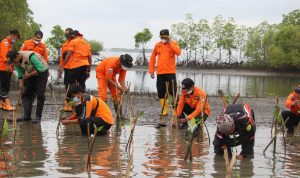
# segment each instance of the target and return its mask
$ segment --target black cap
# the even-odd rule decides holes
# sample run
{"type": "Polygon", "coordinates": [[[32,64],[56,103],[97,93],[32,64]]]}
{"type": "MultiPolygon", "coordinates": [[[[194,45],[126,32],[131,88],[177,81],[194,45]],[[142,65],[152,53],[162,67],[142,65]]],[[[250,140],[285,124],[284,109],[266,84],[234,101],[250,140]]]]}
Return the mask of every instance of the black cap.
{"type": "Polygon", "coordinates": [[[194,86],[194,81],[193,80],[189,78],[185,78],[182,82],[182,90],[186,90],[192,88],[190,87],[194,86]]]}
{"type": "Polygon", "coordinates": [[[41,36],[42,39],[43,37],[43,32],[41,31],[36,31],[35,33],[35,37],[37,35],[41,36]]]}
{"type": "Polygon", "coordinates": [[[8,52],[6,56],[8,58],[9,58],[8,64],[12,64],[14,60],[14,58],[15,60],[18,54],[18,51],[14,50],[12,50],[8,52]]]}
{"type": "Polygon", "coordinates": [[[73,94],[84,93],[85,93],[85,90],[78,84],[71,84],[68,91],[67,96],[69,98],[71,98],[73,94]]]}
{"type": "Polygon", "coordinates": [[[18,30],[14,29],[10,31],[11,36],[12,35],[16,35],[18,38],[19,40],[20,38],[20,34],[18,30]]]}
{"type": "Polygon", "coordinates": [[[121,61],[121,65],[125,66],[127,68],[131,68],[133,65],[133,58],[128,54],[124,54],[126,55],[121,55],[120,57],[121,61]]]}
{"type": "Polygon", "coordinates": [[[74,30],[72,33],[73,36],[83,36],[78,30],[74,30]]]}
{"type": "Polygon", "coordinates": [[[168,29],[164,29],[160,31],[160,38],[169,38],[169,30],[168,29]]]}

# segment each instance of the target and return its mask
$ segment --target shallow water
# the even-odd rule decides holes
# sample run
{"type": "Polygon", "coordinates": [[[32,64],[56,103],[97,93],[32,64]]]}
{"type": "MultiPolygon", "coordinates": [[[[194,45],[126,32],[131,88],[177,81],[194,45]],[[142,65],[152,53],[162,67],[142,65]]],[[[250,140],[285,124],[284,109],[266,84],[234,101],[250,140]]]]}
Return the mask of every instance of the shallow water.
{"type": "MultiPolygon", "coordinates": [[[[300,75],[284,75],[281,73],[259,72],[256,71],[252,72],[240,70],[233,71],[211,70],[204,70],[201,69],[192,71],[188,70],[177,70],[177,80],[183,81],[182,80],[187,77],[192,78],[197,86],[201,87],[209,95],[217,95],[217,90],[222,89],[226,93],[231,95],[235,95],[239,92],[242,96],[251,97],[279,96],[286,96],[293,90],[295,85],[299,83],[300,79],[300,75]]],[[[131,91],[138,92],[156,92],[156,79],[153,80],[148,73],[146,68],[136,68],[138,69],[129,70],[127,73],[126,81],[131,82],[131,91]]],[[[95,70],[91,70],[91,76],[86,82],[87,88],[92,89],[97,89],[97,81],[96,77],[95,70]]],[[[57,76],[57,69],[50,69],[51,74],[56,80],[57,76]]]]}
{"type": "MultiPolygon", "coordinates": [[[[122,127],[122,130],[118,133],[115,127],[105,136],[101,136],[97,137],[93,150],[92,157],[92,169],[89,175],[86,170],[87,146],[87,137],[81,136],[78,126],[63,126],[59,135],[56,135],[56,131],[57,121],[48,108],[41,124],[32,124],[28,122],[18,123],[17,128],[16,146],[12,146],[12,136],[4,140],[5,154],[8,160],[9,174],[14,177],[42,177],[46,176],[55,177],[119,177],[126,174],[128,156],[125,150],[126,144],[130,134],[130,127],[128,124],[122,127]]],[[[213,146],[208,144],[207,135],[205,132],[205,140],[199,142],[195,141],[193,145],[193,162],[185,161],[184,158],[188,143],[185,131],[181,130],[172,129],[168,127],[159,129],[155,129],[151,122],[145,125],[143,120],[148,119],[145,115],[139,121],[134,132],[133,151],[133,161],[130,174],[133,177],[225,177],[226,174],[223,157],[216,157],[213,152],[213,146]]],[[[300,172],[300,155],[299,138],[296,139],[293,145],[287,147],[287,152],[286,159],[284,159],[283,141],[281,134],[279,137],[275,156],[273,156],[273,146],[272,144],[264,156],[262,152],[270,138],[270,128],[264,125],[260,125],[257,129],[255,148],[255,156],[253,160],[248,159],[236,162],[233,172],[233,177],[297,177],[300,172]]],[[[216,127],[211,120],[208,124],[211,141],[212,141],[216,127]]],[[[1,170],[2,176],[6,174],[3,156],[1,155],[1,170]]],[[[241,151],[239,146],[237,152],[241,151]]]]}

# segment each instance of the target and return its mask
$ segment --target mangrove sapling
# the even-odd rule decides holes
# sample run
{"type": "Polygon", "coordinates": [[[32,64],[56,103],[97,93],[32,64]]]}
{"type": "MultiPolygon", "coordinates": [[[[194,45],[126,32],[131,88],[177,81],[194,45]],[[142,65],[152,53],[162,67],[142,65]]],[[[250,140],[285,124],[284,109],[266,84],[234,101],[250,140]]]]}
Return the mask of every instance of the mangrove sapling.
{"type": "Polygon", "coordinates": [[[6,170],[8,176],[9,178],[9,171],[7,163],[7,160],[3,144],[3,137],[4,137],[8,136],[9,128],[8,123],[6,117],[4,117],[3,122],[1,129],[1,134],[0,138],[1,146],[1,150],[0,150],[2,153],[4,159],[6,170]]]}
{"type": "MultiPolygon", "coordinates": [[[[90,135],[88,135],[88,141],[89,139],[88,144],[89,142],[88,147],[88,153],[87,164],[86,166],[89,173],[91,169],[91,155],[92,151],[96,138],[98,132],[102,132],[101,131],[103,128],[103,126],[99,127],[98,128],[95,124],[93,125],[94,129],[94,133],[90,135]]],[[[89,128],[89,123],[88,126],[89,128]]],[[[89,133],[89,130],[88,131],[89,133]]]]}
{"type": "Polygon", "coordinates": [[[265,153],[265,152],[274,140],[281,131],[283,128],[284,130],[284,126],[289,119],[288,117],[283,124],[284,125],[280,125],[282,126],[278,129],[276,131],[274,136],[271,140],[266,147],[263,152],[264,155],[265,153]]]}
{"type": "MultiPolygon", "coordinates": [[[[177,85],[175,98],[172,105],[172,126],[175,126],[178,130],[177,115],[176,111],[177,105],[178,95],[180,87],[180,81],[178,81],[178,85],[177,85]]],[[[172,79],[172,85],[174,89],[174,87],[174,82],[172,79]]],[[[173,89],[173,94],[174,92],[174,91],[173,89]]]]}
{"type": "MultiPolygon", "coordinates": [[[[58,118],[58,122],[56,130],[56,135],[60,134],[59,133],[60,126],[62,118],[63,118],[64,108],[62,107],[58,110],[56,98],[54,89],[52,87],[51,83],[49,83],[49,87],[52,91],[53,98],[55,103],[57,116],[58,118]]],[[[66,98],[70,87],[70,83],[67,87],[66,93],[65,94],[65,98],[66,98]]]]}
{"type": "Polygon", "coordinates": [[[143,116],[144,114],[144,112],[137,112],[135,118],[133,122],[133,125],[131,129],[130,135],[128,141],[126,145],[125,151],[129,153],[130,153],[131,146],[133,141],[133,136],[135,128],[138,118],[143,116]]]}

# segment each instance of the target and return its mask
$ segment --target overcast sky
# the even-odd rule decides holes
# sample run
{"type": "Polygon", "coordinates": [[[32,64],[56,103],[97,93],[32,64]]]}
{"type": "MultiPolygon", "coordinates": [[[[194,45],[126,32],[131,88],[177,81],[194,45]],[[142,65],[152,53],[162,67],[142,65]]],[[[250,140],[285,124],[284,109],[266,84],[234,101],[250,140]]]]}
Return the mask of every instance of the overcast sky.
{"type": "Polygon", "coordinates": [[[167,28],[172,24],[183,22],[185,18],[185,14],[189,13],[193,14],[194,20],[206,19],[212,22],[215,16],[222,15],[224,18],[233,17],[237,23],[249,26],[255,26],[265,20],[271,23],[279,23],[282,19],[282,15],[296,9],[300,9],[300,0],[28,0],[29,5],[34,14],[34,18],[38,23],[42,24],[42,30],[46,39],[50,34],[51,29],[55,25],[61,25],[64,29],[68,27],[79,30],[88,39],[95,39],[103,42],[105,48],[134,48],[134,35],[145,28],[149,28],[153,34],[153,38],[147,47],[152,48],[155,42],[159,40],[158,36],[160,29],[167,28]]]}

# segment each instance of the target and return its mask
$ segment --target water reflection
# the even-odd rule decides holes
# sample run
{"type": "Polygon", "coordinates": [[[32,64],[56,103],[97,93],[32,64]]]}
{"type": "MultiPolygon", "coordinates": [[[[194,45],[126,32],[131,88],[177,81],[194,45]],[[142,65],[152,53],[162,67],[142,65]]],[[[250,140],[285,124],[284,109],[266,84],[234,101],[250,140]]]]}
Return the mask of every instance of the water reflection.
{"type": "MultiPolygon", "coordinates": [[[[300,82],[300,76],[284,76],[279,73],[275,74],[251,72],[247,72],[247,74],[232,72],[234,73],[226,72],[223,73],[219,71],[203,72],[202,74],[201,70],[197,71],[179,70],[177,73],[177,80],[182,81],[184,78],[189,77],[193,79],[197,85],[204,89],[209,95],[216,95],[216,91],[219,89],[223,89],[223,91],[232,95],[239,93],[243,96],[255,97],[274,96],[284,96],[288,95],[295,85],[300,82]]],[[[145,68],[141,68],[128,71],[126,80],[131,83],[131,90],[137,92],[141,91],[146,92],[156,92],[156,79],[152,80],[145,68]]],[[[87,81],[87,87],[90,89],[97,89],[97,82],[95,76],[95,71],[92,69],[91,76],[87,81]]],[[[57,75],[57,70],[51,68],[50,72],[55,79],[57,75]]]]}

